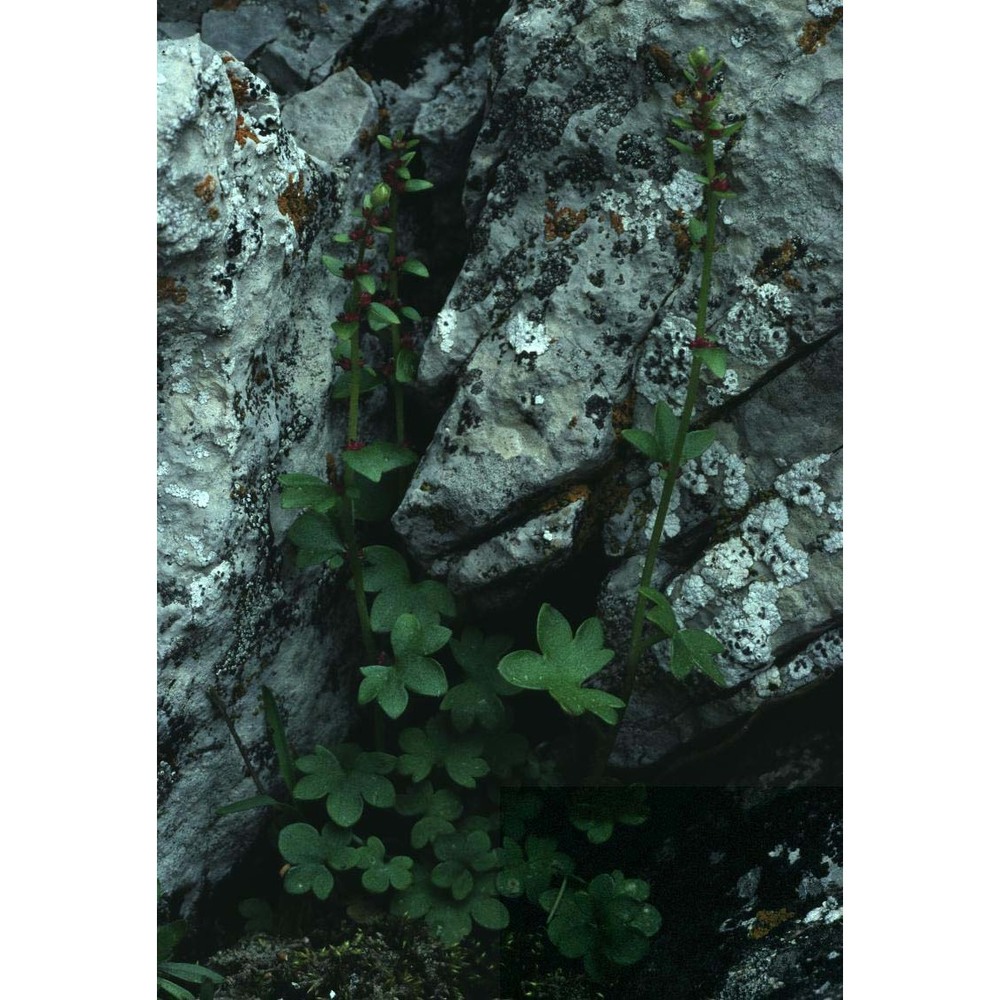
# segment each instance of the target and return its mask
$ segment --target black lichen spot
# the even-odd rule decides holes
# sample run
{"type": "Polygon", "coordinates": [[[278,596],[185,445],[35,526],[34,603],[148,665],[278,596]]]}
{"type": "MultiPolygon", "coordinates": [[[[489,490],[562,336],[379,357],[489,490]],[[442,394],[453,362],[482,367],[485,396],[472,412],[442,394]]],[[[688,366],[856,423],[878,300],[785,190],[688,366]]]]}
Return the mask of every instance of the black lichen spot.
{"type": "Polygon", "coordinates": [[[475,409],[470,401],[466,400],[463,404],[460,411],[457,433],[461,435],[472,429],[479,427],[482,423],[482,417],[475,409]]]}
{"type": "Polygon", "coordinates": [[[598,394],[594,394],[586,400],[585,407],[585,413],[598,429],[603,429],[607,418],[612,408],[610,401],[605,397],[598,394]]]}
{"type": "Polygon", "coordinates": [[[651,167],[656,160],[656,153],[643,136],[632,133],[625,133],[619,139],[616,151],[616,160],[621,164],[645,169],[651,167]]]}
{"type": "Polygon", "coordinates": [[[234,223],[227,236],[225,244],[225,251],[228,258],[236,257],[241,253],[243,246],[243,240],[242,235],[234,223]]]}
{"type": "Polygon", "coordinates": [[[588,279],[592,285],[599,288],[603,288],[605,281],[605,277],[606,277],[604,269],[602,269],[594,273],[588,275],[588,279]]]}

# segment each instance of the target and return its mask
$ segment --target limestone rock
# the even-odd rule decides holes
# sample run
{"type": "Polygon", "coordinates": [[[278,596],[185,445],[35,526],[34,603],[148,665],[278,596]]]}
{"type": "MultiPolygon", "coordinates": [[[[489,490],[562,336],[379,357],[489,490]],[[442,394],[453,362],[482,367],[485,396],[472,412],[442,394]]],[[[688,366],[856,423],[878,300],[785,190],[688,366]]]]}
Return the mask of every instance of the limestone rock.
{"type": "Polygon", "coordinates": [[[322,475],[324,454],[343,440],[345,416],[329,407],[331,317],[341,308],[343,290],[318,263],[323,244],[363,193],[366,170],[354,137],[343,135],[341,148],[328,147],[330,158],[356,157],[361,164],[353,181],[306,155],[282,125],[279,107],[269,88],[230,55],[221,55],[195,38],[158,42],[159,556],[159,877],[165,891],[181,898],[188,913],[204,885],[222,877],[255,835],[261,813],[216,818],[215,808],[255,792],[225,725],[208,696],[216,691],[256,765],[271,782],[273,761],[257,704],[262,683],[271,687],[287,720],[290,739],[302,749],[318,736],[336,739],[347,725],[351,701],[347,696],[356,628],[354,614],[319,571],[287,573],[279,547],[294,512],[273,511],[277,475],[290,470],[322,475]]]}

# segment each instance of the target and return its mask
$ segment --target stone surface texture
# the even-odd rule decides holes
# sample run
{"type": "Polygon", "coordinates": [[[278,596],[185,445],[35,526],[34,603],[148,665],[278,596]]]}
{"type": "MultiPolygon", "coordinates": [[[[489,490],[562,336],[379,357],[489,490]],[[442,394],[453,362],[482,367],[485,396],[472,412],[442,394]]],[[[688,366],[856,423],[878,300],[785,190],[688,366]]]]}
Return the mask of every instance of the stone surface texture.
{"type": "MultiPolygon", "coordinates": [[[[727,63],[722,109],[747,120],[725,154],[738,198],[723,204],[708,327],[730,358],[724,378],[704,377],[695,412],[696,426],[716,428],[716,442],[685,468],[674,497],[653,583],[669,592],[682,624],[710,629],[724,645],[722,691],[703,678],[678,685],[659,646],[643,665],[612,764],[654,769],[666,756],[830,675],[841,666],[841,7],[798,0],[515,0],[466,6],[454,0],[371,0],[361,5],[252,3],[167,0],[158,5],[159,635],[159,880],[185,913],[228,871],[259,829],[257,813],[218,819],[215,807],[256,791],[208,691],[215,690],[266,782],[276,777],[258,701],[261,683],[273,688],[297,747],[340,738],[350,719],[357,642],[353,604],[329,573],[294,570],[283,537],[296,514],[279,509],[275,482],[282,471],[324,474],[324,458],[344,441],[344,408],[329,405],[331,320],[342,307],[344,289],[318,261],[377,175],[378,149],[369,136],[390,126],[423,134],[424,173],[440,188],[441,208],[419,235],[434,279],[436,255],[459,252],[456,279],[438,301],[414,388],[441,416],[392,525],[416,563],[470,602],[494,611],[590,546],[610,566],[597,600],[609,642],[623,649],[661,481],[620,435],[625,426],[648,426],[657,400],[680,409],[690,357],[701,261],[684,243],[685,223],[701,206],[693,165],[665,142],[687,51],[704,44],[727,63]]],[[[387,437],[381,389],[365,409],[364,439],[387,437]]],[[[621,656],[596,679],[613,691],[620,681],[621,656]]],[[[734,981],[720,996],[750,996],[734,981]]]]}
{"type": "MultiPolygon", "coordinates": [[[[341,306],[343,291],[318,263],[323,238],[361,196],[367,158],[347,131],[323,144],[328,163],[307,156],[282,124],[278,103],[266,85],[229,54],[220,54],[194,38],[158,42],[159,556],[159,877],[165,891],[195,900],[203,886],[223,876],[258,829],[260,812],[218,819],[216,807],[255,793],[232,739],[207,694],[216,688],[256,766],[272,777],[269,745],[257,704],[261,684],[270,685],[286,717],[292,742],[339,737],[347,725],[354,617],[333,600],[331,583],[318,571],[290,572],[279,547],[295,512],[277,509],[276,476],[289,470],[323,475],[323,456],[343,439],[343,417],[326,403],[331,368],[329,320],[341,306]]],[[[372,96],[359,99],[357,78],[340,89],[334,76],[323,91],[331,113],[360,126],[376,120],[372,96]]]]}
{"type": "Polygon", "coordinates": [[[688,50],[705,43],[728,63],[722,108],[747,120],[726,154],[739,198],[724,203],[708,330],[728,350],[729,366],[722,380],[706,375],[694,419],[718,431],[713,448],[685,468],[668,523],[658,581],[666,586],[683,624],[708,628],[724,643],[727,689],[672,683],[651,659],[622,730],[614,763],[641,766],[747,710],[756,698],[786,695],[837,668],[835,656],[812,657],[813,669],[788,669],[791,660],[840,622],[841,53],[838,29],[811,53],[804,44],[811,15],[800,2],[681,2],[654,9],[640,1],[512,3],[492,39],[488,109],[471,156],[463,203],[473,228],[470,252],[426,343],[419,374],[425,393],[455,392],[393,522],[415,558],[433,573],[464,564],[463,585],[473,589],[468,553],[489,551],[492,540],[531,533],[542,510],[566,490],[587,488],[602,501],[607,555],[623,560],[604,586],[600,605],[610,639],[623,645],[660,486],[619,435],[623,425],[648,426],[657,400],[681,409],[701,270],[677,234],[701,202],[692,164],[663,141],[683,77],[651,56],[652,45],[682,66],[688,50]]]}

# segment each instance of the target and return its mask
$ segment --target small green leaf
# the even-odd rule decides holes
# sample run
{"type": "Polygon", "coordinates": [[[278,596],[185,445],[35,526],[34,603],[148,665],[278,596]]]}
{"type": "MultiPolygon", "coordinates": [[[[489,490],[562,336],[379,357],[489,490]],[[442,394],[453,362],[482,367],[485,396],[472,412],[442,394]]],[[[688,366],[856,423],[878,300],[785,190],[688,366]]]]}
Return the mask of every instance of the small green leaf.
{"type": "Polygon", "coordinates": [[[715,638],[703,630],[686,629],[678,632],[673,638],[670,665],[671,672],[679,679],[683,679],[694,669],[699,669],[719,686],[724,687],[726,683],[713,658],[717,654],[724,651],[724,646],[715,638]]]}
{"type": "MultiPolygon", "coordinates": [[[[372,391],[383,384],[383,379],[369,367],[363,367],[358,370],[357,380],[359,396],[372,391]]],[[[331,398],[336,399],[350,399],[352,381],[350,372],[340,371],[331,386],[331,398]]]]}
{"type": "Polygon", "coordinates": [[[322,263],[330,272],[339,277],[343,277],[344,262],[337,258],[324,254],[321,258],[322,263]]]}
{"type": "Polygon", "coordinates": [[[374,482],[379,482],[385,472],[417,463],[417,455],[404,446],[388,442],[376,442],[357,450],[344,450],[342,454],[345,465],[374,482]]]}
{"type": "Polygon", "coordinates": [[[330,518],[328,514],[321,514],[308,509],[291,525],[286,536],[295,546],[297,550],[296,564],[298,568],[304,568],[326,562],[334,568],[342,563],[342,554],[344,547],[339,535],[338,527],[330,518]]]}
{"type": "Polygon", "coordinates": [[[404,272],[413,274],[425,278],[429,277],[429,272],[425,265],[417,260],[409,259],[402,264],[401,269],[404,272]]]}
{"type": "Polygon", "coordinates": [[[339,244],[347,244],[351,242],[349,234],[345,233],[336,233],[333,237],[333,241],[339,244]]]}
{"type": "Polygon", "coordinates": [[[415,324],[420,321],[421,317],[418,311],[414,308],[410,306],[403,306],[400,310],[401,314],[415,324]]]}
{"type": "Polygon", "coordinates": [[[681,461],[686,460],[700,456],[715,440],[715,429],[691,431],[685,437],[682,449],[681,461]]]}
{"type": "Polygon", "coordinates": [[[158,976],[157,981],[158,988],[163,990],[173,1000],[196,1000],[193,994],[186,989],[162,977],[158,976]]]}
{"type": "Polygon", "coordinates": [[[674,126],[682,130],[689,131],[694,129],[694,126],[686,119],[678,117],[674,117],[669,120],[674,126]]]}
{"type": "Polygon", "coordinates": [[[648,458],[654,461],[659,461],[657,442],[653,434],[643,430],[634,428],[630,428],[622,430],[622,437],[635,447],[648,458]]]}
{"type": "Polygon", "coordinates": [[[376,137],[380,145],[387,150],[391,150],[393,146],[392,138],[379,133],[376,137]]]}
{"type": "Polygon", "coordinates": [[[429,181],[422,179],[411,179],[405,181],[404,191],[409,192],[413,192],[420,191],[432,188],[434,185],[429,181]]]}
{"type": "Polygon", "coordinates": [[[279,475],[278,480],[281,487],[281,509],[292,509],[309,507],[319,513],[323,513],[336,507],[339,501],[339,497],[327,482],[315,476],[295,473],[279,475]]]}
{"type": "Polygon", "coordinates": [[[415,379],[417,371],[417,356],[414,350],[410,348],[401,348],[396,356],[395,375],[397,382],[404,384],[410,383],[415,379]]]}
{"type": "Polygon", "coordinates": [[[692,147],[688,145],[670,137],[666,137],[666,141],[682,153],[694,155],[694,151],[692,147]]]}
{"type": "Polygon", "coordinates": [[[216,816],[224,816],[263,807],[279,807],[284,804],[267,795],[257,795],[216,808],[216,816]]]}
{"type": "Polygon", "coordinates": [[[194,963],[176,962],[171,962],[158,963],[158,971],[184,981],[199,984],[206,981],[218,984],[225,983],[224,977],[217,973],[194,963]]]}
{"type": "Polygon", "coordinates": [[[715,375],[721,379],[725,374],[726,368],[726,353],[724,349],[717,347],[711,348],[699,348],[694,351],[695,357],[700,357],[704,365],[715,375]]]}
{"type": "Polygon", "coordinates": [[[666,462],[672,454],[679,427],[679,420],[667,402],[661,401],[656,404],[654,415],[654,431],[659,453],[660,462],[666,462]]]}
{"type": "Polygon", "coordinates": [[[369,305],[367,316],[369,324],[373,330],[381,329],[389,325],[400,325],[400,320],[394,311],[383,304],[378,302],[373,302],[369,305]]]}
{"type": "Polygon", "coordinates": [[[343,321],[336,321],[331,324],[331,327],[340,341],[347,342],[358,332],[359,326],[358,321],[345,322],[343,321]]]}
{"type": "Polygon", "coordinates": [[[666,637],[672,637],[678,630],[678,625],[675,615],[667,598],[662,594],[651,588],[640,588],[639,592],[651,602],[655,607],[646,611],[645,618],[660,628],[666,637]]]}
{"type": "Polygon", "coordinates": [[[688,233],[693,243],[699,246],[707,231],[707,226],[705,222],[698,218],[691,218],[688,224],[688,233]]]}

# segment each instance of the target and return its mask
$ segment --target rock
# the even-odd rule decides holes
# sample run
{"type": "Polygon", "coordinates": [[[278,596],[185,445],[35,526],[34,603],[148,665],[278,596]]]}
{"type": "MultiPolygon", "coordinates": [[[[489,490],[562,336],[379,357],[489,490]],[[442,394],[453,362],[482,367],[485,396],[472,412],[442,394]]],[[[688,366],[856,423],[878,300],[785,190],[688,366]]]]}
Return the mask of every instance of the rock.
{"type": "Polygon", "coordinates": [[[274,788],[273,758],[257,705],[262,684],[273,689],[293,743],[301,749],[319,737],[336,739],[347,727],[351,702],[344,695],[357,641],[354,611],[319,570],[289,574],[279,548],[294,512],[271,512],[277,476],[290,470],[323,475],[323,456],[343,441],[345,414],[328,409],[327,394],[331,376],[329,323],[344,295],[319,262],[322,245],[362,196],[368,171],[352,136],[326,148],[332,159],[357,158],[357,170],[335,173],[303,152],[285,129],[273,93],[232,56],[221,56],[196,38],[158,42],[159,608],[159,879],[188,915],[203,889],[226,874],[259,829],[260,812],[217,818],[215,808],[255,792],[236,747],[208,694],[216,692],[269,788],[274,788]]]}
{"type": "Polygon", "coordinates": [[[840,626],[840,467],[840,37],[832,28],[815,50],[804,42],[805,12],[728,0],[673,5],[651,17],[648,3],[626,0],[617,4],[512,4],[490,47],[490,98],[466,179],[465,210],[476,222],[467,259],[431,331],[420,363],[419,384],[427,395],[455,392],[393,522],[414,557],[430,572],[448,572],[497,538],[511,539],[569,484],[625,483],[620,503],[607,511],[606,551],[627,561],[600,598],[609,633],[621,649],[660,485],[619,437],[622,426],[648,426],[655,402],[666,399],[679,412],[685,390],[701,268],[682,239],[685,220],[700,207],[700,186],[687,160],[664,143],[681,75],[653,57],[651,44],[682,66],[689,50],[703,43],[728,61],[722,109],[747,117],[729,156],[739,198],[723,203],[708,330],[729,352],[724,378],[704,377],[694,419],[715,428],[718,443],[685,468],[670,512],[660,573],[686,622],[713,630],[725,645],[726,694],[697,683],[685,689],[659,676],[643,680],[621,736],[619,763],[641,764],[748,709],[753,700],[799,684],[786,666],[824,632],[840,626]]]}
{"type": "Polygon", "coordinates": [[[219,51],[227,51],[243,62],[265,44],[275,39],[284,29],[286,16],[284,10],[276,6],[243,3],[232,9],[213,9],[205,12],[201,20],[201,36],[204,43],[219,51]]]}

